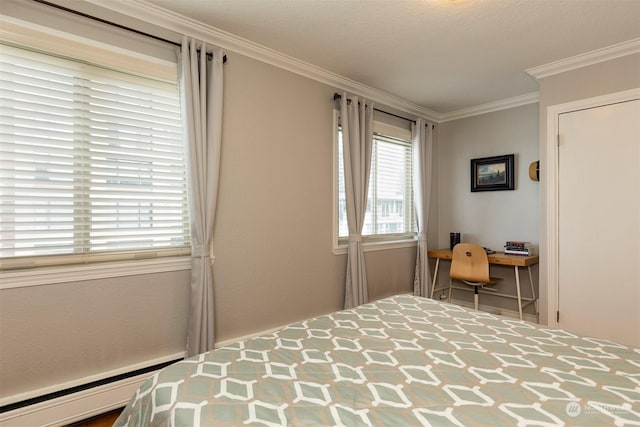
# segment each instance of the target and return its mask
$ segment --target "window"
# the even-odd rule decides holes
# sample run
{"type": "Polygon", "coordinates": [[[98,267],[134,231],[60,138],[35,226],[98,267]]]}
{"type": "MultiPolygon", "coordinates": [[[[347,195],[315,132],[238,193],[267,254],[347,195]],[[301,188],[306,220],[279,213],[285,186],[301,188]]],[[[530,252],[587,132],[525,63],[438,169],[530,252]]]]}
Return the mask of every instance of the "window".
{"type": "MultiPolygon", "coordinates": [[[[416,230],[413,201],[412,178],[412,155],[411,132],[406,129],[376,121],[374,125],[374,133],[367,206],[362,234],[364,242],[384,242],[414,239],[416,230]]],[[[337,188],[336,193],[337,241],[338,245],[345,244],[348,236],[344,182],[343,148],[341,128],[338,124],[336,139],[337,188]]]]}
{"type": "Polygon", "coordinates": [[[85,261],[93,254],[138,253],[142,251],[183,253],[189,249],[189,223],[178,86],[176,81],[165,81],[80,61],[7,45],[0,45],[0,87],[2,91],[0,147],[0,264],[4,267],[27,257],[53,257],[61,263],[85,261]]]}

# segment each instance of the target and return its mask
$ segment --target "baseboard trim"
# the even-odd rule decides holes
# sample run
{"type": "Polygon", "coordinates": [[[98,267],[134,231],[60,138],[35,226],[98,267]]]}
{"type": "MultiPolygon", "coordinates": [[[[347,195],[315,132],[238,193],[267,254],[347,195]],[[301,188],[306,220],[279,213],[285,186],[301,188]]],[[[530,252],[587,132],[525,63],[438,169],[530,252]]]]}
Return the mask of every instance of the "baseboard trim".
{"type": "Polygon", "coordinates": [[[225,340],[215,343],[214,348],[217,349],[243,341],[255,338],[259,336],[275,332],[285,327],[287,325],[283,325],[264,330],[263,330],[245,335],[235,338],[225,340]]]}
{"type": "MultiPolygon", "coordinates": [[[[479,304],[479,310],[494,314],[500,315],[506,317],[519,320],[519,314],[517,311],[505,309],[503,308],[479,304]]],[[[452,298],[451,303],[473,309],[474,308],[473,303],[452,298]]],[[[535,314],[523,313],[523,320],[533,323],[537,323],[537,318],[535,314]]]]}

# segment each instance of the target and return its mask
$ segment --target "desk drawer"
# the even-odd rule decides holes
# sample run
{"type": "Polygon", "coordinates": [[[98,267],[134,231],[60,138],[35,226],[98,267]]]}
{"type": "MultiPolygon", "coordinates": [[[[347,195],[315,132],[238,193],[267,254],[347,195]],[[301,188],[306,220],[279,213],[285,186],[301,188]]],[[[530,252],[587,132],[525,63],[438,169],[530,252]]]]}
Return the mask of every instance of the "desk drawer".
{"type": "Polygon", "coordinates": [[[515,264],[513,260],[509,259],[499,258],[491,258],[490,261],[491,264],[498,264],[505,265],[509,265],[511,266],[515,264]]]}

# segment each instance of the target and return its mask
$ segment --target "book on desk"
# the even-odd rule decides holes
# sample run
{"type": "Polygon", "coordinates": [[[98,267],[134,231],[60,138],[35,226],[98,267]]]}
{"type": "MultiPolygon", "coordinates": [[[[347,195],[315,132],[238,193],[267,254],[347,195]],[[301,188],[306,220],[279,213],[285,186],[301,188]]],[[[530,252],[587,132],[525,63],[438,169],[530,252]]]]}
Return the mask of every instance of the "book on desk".
{"type": "Polygon", "coordinates": [[[516,241],[507,241],[504,246],[505,250],[504,251],[505,254],[516,255],[532,256],[537,255],[537,246],[536,246],[530,242],[516,241]]]}

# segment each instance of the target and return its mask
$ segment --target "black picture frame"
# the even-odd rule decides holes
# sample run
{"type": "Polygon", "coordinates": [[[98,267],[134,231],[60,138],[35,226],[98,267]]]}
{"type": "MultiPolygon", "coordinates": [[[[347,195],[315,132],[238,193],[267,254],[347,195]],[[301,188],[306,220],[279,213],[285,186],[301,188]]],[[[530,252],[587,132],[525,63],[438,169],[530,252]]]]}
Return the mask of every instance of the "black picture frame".
{"type": "Polygon", "coordinates": [[[471,171],[471,192],[491,191],[510,190],[514,190],[514,154],[505,155],[481,158],[471,159],[470,163],[471,171]]]}

